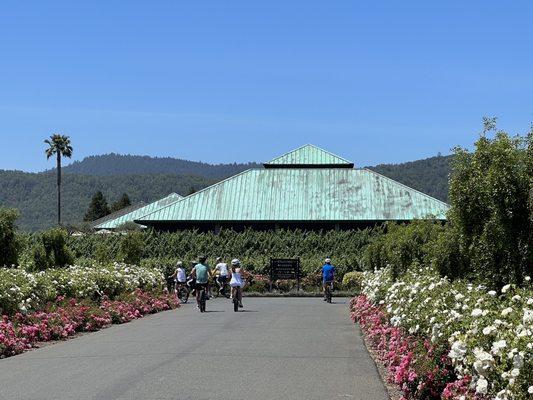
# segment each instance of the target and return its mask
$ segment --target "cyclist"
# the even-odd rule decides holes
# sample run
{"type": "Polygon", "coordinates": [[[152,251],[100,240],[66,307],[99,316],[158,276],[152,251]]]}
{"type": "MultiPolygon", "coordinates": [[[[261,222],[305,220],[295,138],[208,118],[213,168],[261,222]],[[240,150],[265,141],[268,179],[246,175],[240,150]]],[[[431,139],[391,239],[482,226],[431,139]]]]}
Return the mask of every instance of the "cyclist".
{"type": "Polygon", "coordinates": [[[176,283],[176,290],[178,290],[182,285],[186,283],[186,274],[182,261],[178,261],[176,265],[176,269],[173,275],[172,276],[176,283]]]}
{"type": "Polygon", "coordinates": [[[216,282],[219,287],[218,291],[221,293],[228,281],[228,267],[226,263],[224,263],[222,257],[218,257],[216,260],[217,263],[213,272],[216,276],[216,282]]]}
{"type": "Polygon", "coordinates": [[[333,290],[333,286],[335,271],[335,267],[331,264],[331,260],[330,258],[326,258],[325,260],[325,264],[321,267],[322,273],[323,289],[324,297],[324,301],[326,301],[326,289],[327,285],[330,285],[331,289],[332,290],[333,290]]]}
{"type": "Polygon", "coordinates": [[[242,290],[244,283],[242,276],[243,272],[240,261],[237,259],[233,259],[231,263],[231,274],[230,285],[232,289],[232,298],[237,298],[238,300],[239,307],[243,309],[242,298],[242,290]]]}
{"type": "Polygon", "coordinates": [[[191,272],[191,276],[195,278],[196,282],[195,286],[197,303],[199,304],[201,288],[205,289],[207,296],[208,286],[208,281],[211,274],[206,264],[206,256],[200,256],[197,263],[191,272]]]}
{"type": "Polygon", "coordinates": [[[175,290],[176,294],[178,294],[181,287],[182,287],[187,284],[187,279],[185,269],[184,269],[182,261],[178,261],[176,265],[176,269],[174,273],[171,277],[175,280],[175,290]]]}

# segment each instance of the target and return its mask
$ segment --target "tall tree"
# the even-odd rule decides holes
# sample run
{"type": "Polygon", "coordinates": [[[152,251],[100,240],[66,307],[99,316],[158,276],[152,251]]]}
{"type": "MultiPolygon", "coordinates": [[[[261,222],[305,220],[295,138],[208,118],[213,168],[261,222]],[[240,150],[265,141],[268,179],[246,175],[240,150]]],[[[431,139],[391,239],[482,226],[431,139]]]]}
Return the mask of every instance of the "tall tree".
{"type": "Polygon", "coordinates": [[[453,170],[450,181],[450,192],[451,208],[448,215],[450,223],[456,232],[459,248],[465,259],[466,277],[470,274],[488,278],[487,284],[501,287],[507,283],[522,284],[525,276],[530,273],[533,262],[533,204],[531,198],[533,191],[533,162],[531,158],[533,146],[533,135],[522,136],[511,136],[504,131],[496,130],[496,118],[485,118],[483,132],[476,144],[473,152],[457,147],[453,163],[453,170]],[[487,135],[495,131],[494,138],[487,135]]]}
{"type": "Polygon", "coordinates": [[[91,202],[87,211],[83,220],[89,222],[94,221],[107,215],[110,213],[106,199],[102,192],[98,190],[92,198],[91,202]]]}
{"type": "Polygon", "coordinates": [[[131,205],[131,202],[128,195],[125,193],[123,193],[119,200],[116,202],[112,204],[110,211],[113,212],[118,211],[122,209],[131,205]]]}
{"type": "Polygon", "coordinates": [[[45,150],[47,158],[48,159],[54,155],[56,155],[57,165],[57,189],[58,225],[61,225],[61,161],[62,157],[66,157],[71,158],[73,151],[70,140],[68,136],[57,134],[53,134],[50,138],[43,141],[50,146],[45,150]]]}

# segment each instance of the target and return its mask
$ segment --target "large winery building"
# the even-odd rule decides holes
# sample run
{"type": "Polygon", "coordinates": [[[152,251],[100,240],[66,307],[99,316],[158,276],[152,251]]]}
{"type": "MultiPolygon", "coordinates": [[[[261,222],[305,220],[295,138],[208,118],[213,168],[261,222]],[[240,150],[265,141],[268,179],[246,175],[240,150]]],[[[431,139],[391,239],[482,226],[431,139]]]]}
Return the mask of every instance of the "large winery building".
{"type": "Polygon", "coordinates": [[[258,229],[289,228],[320,229],[339,229],[363,227],[386,221],[409,221],[415,219],[431,218],[444,219],[448,208],[447,204],[368,169],[355,169],[353,163],[312,145],[306,145],[263,164],[263,168],[250,169],[215,184],[184,198],[141,215],[135,211],[135,223],[163,230],[170,230],[194,228],[205,230],[217,230],[221,228],[231,228],[239,230],[249,226],[258,229]]]}

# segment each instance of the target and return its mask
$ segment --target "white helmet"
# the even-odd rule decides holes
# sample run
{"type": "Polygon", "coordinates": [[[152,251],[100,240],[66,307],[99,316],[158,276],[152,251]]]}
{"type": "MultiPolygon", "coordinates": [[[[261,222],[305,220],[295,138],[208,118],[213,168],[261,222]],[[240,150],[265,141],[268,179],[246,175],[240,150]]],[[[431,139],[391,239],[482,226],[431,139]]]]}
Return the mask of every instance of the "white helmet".
{"type": "Polygon", "coordinates": [[[231,264],[235,266],[240,265],[240,263],[239,259],[233,259],[231,262],[231,264]]]}
{"type": "Polygon", "coordinates": [[[330,258],[326,258],[325,261],[325,263],[331,263],[331,259],[330,258]]]}

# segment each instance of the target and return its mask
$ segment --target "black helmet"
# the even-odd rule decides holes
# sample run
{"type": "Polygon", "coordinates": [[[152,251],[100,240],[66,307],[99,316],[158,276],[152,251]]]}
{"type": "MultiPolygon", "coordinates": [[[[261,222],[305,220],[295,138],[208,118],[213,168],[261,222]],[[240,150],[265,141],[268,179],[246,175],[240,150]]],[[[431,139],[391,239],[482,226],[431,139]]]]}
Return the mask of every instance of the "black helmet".
{"type": "Polygon", "coordinates": [[[200,263],[204,263],[206,261],[207,257],[204,255],[200,255],[198,258],[198,259],[200,263]]]}

